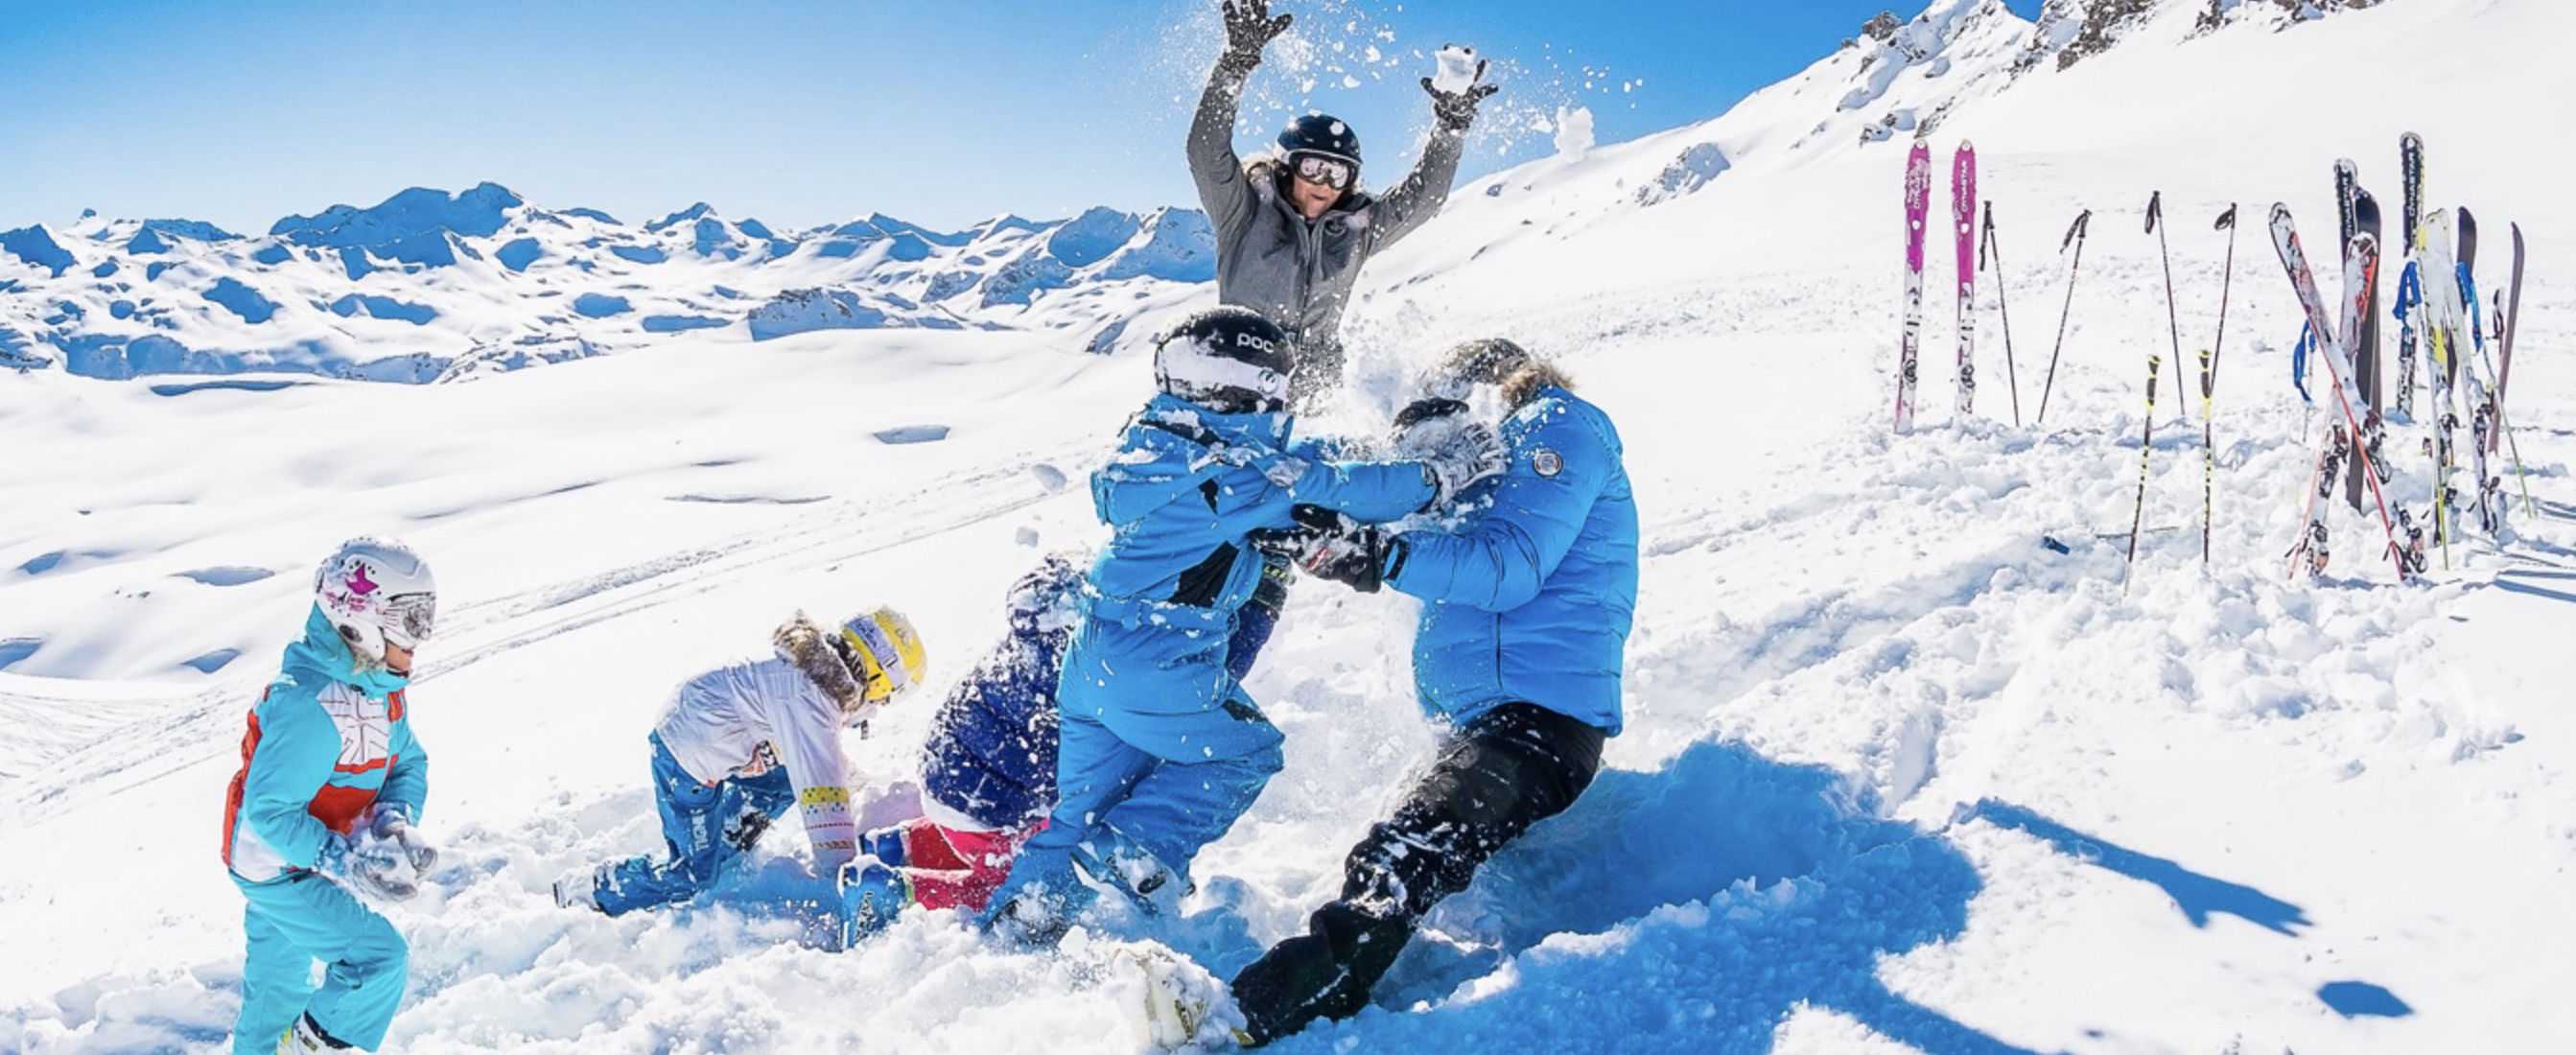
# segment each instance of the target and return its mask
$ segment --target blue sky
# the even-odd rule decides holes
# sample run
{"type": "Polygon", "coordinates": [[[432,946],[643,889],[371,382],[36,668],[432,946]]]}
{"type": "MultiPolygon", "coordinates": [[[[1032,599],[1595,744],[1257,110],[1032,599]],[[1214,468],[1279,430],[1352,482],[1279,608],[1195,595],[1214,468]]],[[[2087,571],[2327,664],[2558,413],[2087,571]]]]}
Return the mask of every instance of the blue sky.
{"type": "MultiPolygon", "coordinates": [[[[592,206],[636,223],[705,199],[726,215],[800,228],[878,211],[945,228],[1004,212],[1051,219],[1099,203],[1127,209],[1195,203],[1178,158],[1189,110],[1222,38],[1213,0],[266,0],[256,5],[177,0],[0,0],[0,227],[71,220],[85,206],[125,218],[187,216],[255,234],[283,215],[378,201],[410,185],[458,189],[491,179],[551,207],[592,206]]],[[[1371,185],[1392,182],[1429,118],[1417,80],[1443,42],[1471,43],[1495,60],[1503,87],[1470,151],[1470,175],[1551,151],[1542,123],[1570,104],[1589,108],[1604,143],[1697,121],[1828,53],[1891,0],[1633,0],[1601,5],[1536,0],[1273,0],[1300,22],[1253,84],[1241,146],[1249,150],[1292,113],[1318,108],[1349,119],[1362,135],[1371,185]]],[[[2039,0],[2009,0],[2027,17],[2039,0]]]]}

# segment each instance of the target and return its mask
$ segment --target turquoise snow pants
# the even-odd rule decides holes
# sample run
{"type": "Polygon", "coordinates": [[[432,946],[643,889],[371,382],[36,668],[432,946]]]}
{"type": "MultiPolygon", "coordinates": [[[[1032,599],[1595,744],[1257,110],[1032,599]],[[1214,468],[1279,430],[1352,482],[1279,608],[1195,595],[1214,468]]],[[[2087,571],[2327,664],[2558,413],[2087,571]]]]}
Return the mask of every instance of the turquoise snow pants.
{"type": "Polygon", "coordinates": [[[242,1007],[235,1026],[233,1050],[239,1055],[263,1055],[275,1051],[281,1036],[305,1013],[331,1037],[370,1051],[380,1045],[407,985],[408,950],[405,941],[389,921],[357,900],[349,891],[317,873],[301,871],[263,882],[235,880],[247,900],[244,922],[248,947],[242,983],[242,1007]],[[326,965],[325,979],[317,991],[310,983],[311,964],[318,959],[326,965]]]}

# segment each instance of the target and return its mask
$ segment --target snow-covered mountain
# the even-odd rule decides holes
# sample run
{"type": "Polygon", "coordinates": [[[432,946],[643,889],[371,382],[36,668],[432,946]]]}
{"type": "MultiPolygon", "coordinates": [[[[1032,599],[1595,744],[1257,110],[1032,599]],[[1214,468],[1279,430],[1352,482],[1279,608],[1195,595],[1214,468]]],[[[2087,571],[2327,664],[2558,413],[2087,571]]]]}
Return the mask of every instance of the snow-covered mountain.
{"type": "MultiPolygon", "coordinates": [[[[1618,424],[1644,521],[1624,731],[1570,813],[1497,858],[1467,893],[1442,906],[1370,1008],[1277,1045],[1282,1054],[1528,1048],[1555,1052],[2015,1053],[2554,1051],[2576,1032],[2561,950],[2576,944],[2576,157],[2527,115],[2576,95],[2560,55],[2576,9],[2557,0],[2054,4],[2038,26],[1969,2],[1856,32],[1852,44],[1711,120],[1474,180],[1417,236],[1370,264],[1346,330],[1358,373],[1343,403],[1299,430],[1381,434],[1402,380],[1455,340],[1502,333],[1557,357],[1618,424]],[[2399,586],[2374,547],[2376,520],[2334,504],[2329,574],[2293,579],[2285,559],[2325,418],[2291,384],[2300,325],[2257,224],[2235,242],[2208,222],[2230,204],[2287,203],[2311,234],[2330,230],[2332,161],[2394,201],[2398,134],[2421,133],[2433,204],[2475,206],[2499,283],[2509,224],[2531,258],[2508,411],[2530,487],[2497,535],[2457,539],[2446,565],[2399,586]],[[1898,191],[1909,139],[1975,140],[2005,255],[1979,283],[1976,412],[1953,421],[1946,367],[1954,353],[1949,297],[1929,310],[1920,427],[1889,433],[1902,229],[1898,191]],[[2231,300],[2212,403],[2169,360],[2152,410],[2144,396],[2150,354],[2172,355],[2162,245],[2168,244],[2185,361],[2215,340],[2221,291],[2231,300]],[[2056,239],[2080,209],[2096,212],[2078,286],[2056,239]],[[2072,302],[2045,424],[2034,419],[2060,304],[2072,302]],[[2140,210],[2162,192],[2168,240],[2143,233],[2140,210]]],[[[1138,940],[1185,952],[1220,975],[1301,924],[1339,886],[1342,855],[1430,750],[1404,647],[1416,612],[1400,598],[1302,583],[1248,687],[1287,734],[1287,769],[1196,867],[1199,889],[1162,924],[1079,930],[1059,953],[1003,949],[937,913],[905,919],[866,946],[836,952],[818,938],[807,852],[793,831],[772,834],[743,873],[694,906],[607,921],[552,906],[547,883],[579,864],[658,849],[643,736],[674,683],[763,646],[784,612],[894,603],[930,643],[930,694],[943,694],[1000,630],[1005,585],[1046,550],[1097,540],[1079,483],[1152,384],[1140,336],[1207,286],[1107,276],[1115,246],[1194,261],[1182,212],[1040,229],[1012,220],[945,235],[874,217],[841,233],[805,232],[785,261],[914,268],[1001,239],[1095,278],[1031,298],[981,281],[934,298],[976,325],[754,335],[753,309],[903,315],[873,285],[717,279],[775,260],[772,232],[702,214],[632,228],[511,204],[489,233],[419,238],[392,216],[363,235],[458,261],[409,265],[372,251],[353,282],[333,234],[354,215],[303,221],[264,242],[177,223],[11,234],[0,259],[13,290],[89,286],[101,262],[201,268],[157,305],[237,332],[334,320],[406,333],[479,327],[488,308],[511,340],[560,303],[572,337],[649,314],[720,314],[728,324],[656,335],[544,370],[496,372],[468,385],[386,385],[329,377],[99,379],[40,369],[0,376],[0,1049],[32,1052],[218,1051],[236,1008],[240,897],[216,862],[223,783],[238,763],[243,713],[299,622],[313,561],[342,536],[387,530],[438,563],[441,635],[424,651],[413,720],[433,760],[426,826],[446,841],[432,889],[392,915],[412,942],[413,981],[388,1048],[408,1052],[1135,1052],[1120,948],[1138,940]],[[203,300],[227,276],[278,306],[267,325],[203,300]],[[221,259],[279,245],[287,287],[221,259]],[[1063,329],[1012,326],[1018,310],[1107,320],[1063,329]],[[704,270],[705,287],[587,279],[704,270]],[[600,320],[569,308],[583,295],[628,299],[600,320]]],[[[898,705],[849,742],[869,811],[907,807],[929,709],[898,705]]],[[[2421,424],[2393,434],[2393,495],[2424,503],[2421,424]]],[[[10,322],[31,351],[60,359],[44,315],[10,322]]],[[[1930,288],[1948,289],[1948,246],[1932,254],[1930,288]]]]}
{"type": "Polygon", "coordinates": [[[1141,217],[1097,208],[1068,221],[1032,222],[1005,215],[962,232],[937,232],[880,214],[815,230],[779,233],[756,220],[729,221],[704,202],[636,227],[591,209],[548,210],[489,182],[456,194],[414,187],[370,208],[334,206],[316,215],[283,217],[263,236],[243,237],[197,221],[83,219],[59,231],[40,224],[0,233],[0,354],[21,367],[54,364],[82,377],[115,378],[172,373],[290,372],[407,383],[452,380],[651,345],[670,333],[735,328],[758,340],[831,328],[1025,329],[1063,333],[1078,345],[1119,327],[1141,305],[1160,304],[1213,277],[1212,241],[1203,214],[1168,208],[1141,217]]]}

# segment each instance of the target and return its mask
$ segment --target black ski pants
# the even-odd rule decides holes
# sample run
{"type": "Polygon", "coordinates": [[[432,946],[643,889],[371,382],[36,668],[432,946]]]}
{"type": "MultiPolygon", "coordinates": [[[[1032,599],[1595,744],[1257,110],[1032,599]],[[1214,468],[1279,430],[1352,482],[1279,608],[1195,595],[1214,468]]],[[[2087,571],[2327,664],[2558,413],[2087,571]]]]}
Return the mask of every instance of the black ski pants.
{"type": "Polygon", "coordinates": [[[1318,1017],[1347,1018],[1366,1006],[1371,989],[1392,965],[1425,914],[1444,898],[1467,888],[1479,866],[1536,822],[1567,809],[1589,785],[1598,771],[1605,732],[1537,705],[1514,702],[1482,714],[1445,741],[1435,765],[1407,795],[1390,819],[1377,824],[1348,857],[1342,894],[1310,916],[1308,932],[1276,944],[1235,978],[1230,988],[1256,1045],[1296,1032],[1318,1017]]]}

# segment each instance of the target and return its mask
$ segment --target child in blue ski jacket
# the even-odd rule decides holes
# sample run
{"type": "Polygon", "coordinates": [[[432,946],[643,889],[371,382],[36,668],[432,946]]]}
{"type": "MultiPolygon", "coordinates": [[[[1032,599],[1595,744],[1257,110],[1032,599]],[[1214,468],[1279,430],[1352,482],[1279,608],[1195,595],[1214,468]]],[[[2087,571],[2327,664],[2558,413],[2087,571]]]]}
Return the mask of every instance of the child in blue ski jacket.
{"type": "Polygon", "coordinates": [[[985,918],[1023,941],[1051,943],[1092,896],[1074,867],[1151,908],[1167,908],[1188,885],[1187,868],[1199,849],[1224,833],[1281,766],[1281,735],[1237,683],[1230,637],[1242,626],[1236,616],[1262,580],[1262,557],[1248,548],[1250,531],[1289,526],[1291,507],[1304,502],[1382,520],[1423,508],[1499,467],[1499,449],[1489,430],[1411,462],[1326,462],[1321,444],[1290,444],[1291,416],[1284,411],[1293,369],[1283,333],[1269,321],[1243,308],[1219,308],[1194,316],[1163,337],[1155,355],[1159,393],[1131,422],[1112,461],[1091,479],[1095,508],[1114,535],[1087,575],[1081,621],[1065,658],[1057,696],[1060,720],[1057,804],[1047,827],[1029,840],[985,918]]]}
{"type": "MultiPolygon", "coordinates": [[[[1092,556],[1077,551],[1050,554],[1015,584],[1010,594],[1009,630],[944,701],[923,748],[923,816],[861,836],[862,858],[845,867],[841,881],[845,943],[854,943],[913,906],[981,912],[1006,876],[1022,845],[1045,824],[1056,803],[1059,730],[1057,692],[1063,657],[1080,614],[1082,583],[1092,556]]],[[[1269,624],[1246,609],[1227,644],[1227,664],[1239,678],[1266,640],[1269,624]]]]}
{"type": "Polygon", "coordinates": [[[406,545],[389,539],[362,537],[345,543],[319,568],[304,636],[286,648],[280,672],[249,714],[240,768],[228,786],[222,857],[245,901],[246,960],[232,1050],[242,1055],[378,1047],[407,985],[407,945],[391,923],[356,894],[395,901],[415,895],[436,851],[410,826],[419,820],[426,793],[427,756],[411,733],[406,692],[416,648],[431,635],[436,589],[427,565],[406,545]],[[318,989],[309,980],[316,960],[327,968],[318,989]]]}

